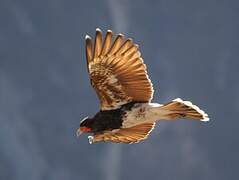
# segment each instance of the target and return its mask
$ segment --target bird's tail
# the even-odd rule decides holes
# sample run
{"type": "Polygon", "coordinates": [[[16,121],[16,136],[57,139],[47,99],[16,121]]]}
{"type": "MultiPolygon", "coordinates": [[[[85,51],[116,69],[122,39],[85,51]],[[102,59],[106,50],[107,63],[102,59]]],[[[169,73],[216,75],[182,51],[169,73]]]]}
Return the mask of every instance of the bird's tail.
{"type": "Polygon", "coordinates": [[[169,120],[173,119],[182,118],[194,119],[204,121],[209,121],[209,118],[207,114],[197,106],[192,104],[190,101],[183,101],[182,99],[178,98],[170,102],[161,106],[160,108],[161,112],[163,110],[165,114],[164,115],[164,119],[169,120]]]}

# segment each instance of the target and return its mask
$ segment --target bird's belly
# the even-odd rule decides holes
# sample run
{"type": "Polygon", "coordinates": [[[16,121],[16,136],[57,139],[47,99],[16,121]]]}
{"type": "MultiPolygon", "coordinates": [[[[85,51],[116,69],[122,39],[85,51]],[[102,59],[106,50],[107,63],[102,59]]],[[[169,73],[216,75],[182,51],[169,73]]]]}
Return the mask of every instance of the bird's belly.
{"type": "Polygon", "coordinates": [[[123,117],[123,121],[122,126],[123,128],[127,128],[140,124],[148,122],[154,122],[156,121],[158,116],[155,110],[157,108],[161,106],[160,104],[154,103],[138,103],[134,105],[134,106],[131,110],[126,112],[125,116],[123,117]]]}

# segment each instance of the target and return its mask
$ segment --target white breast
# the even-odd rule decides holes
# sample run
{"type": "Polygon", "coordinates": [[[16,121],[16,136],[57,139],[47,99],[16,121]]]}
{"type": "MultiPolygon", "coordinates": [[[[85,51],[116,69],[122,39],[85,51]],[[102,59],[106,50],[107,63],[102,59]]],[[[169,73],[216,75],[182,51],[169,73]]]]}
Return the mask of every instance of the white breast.
{"type": "Polygon", "coordinates": [[[123,128],[128,128],[136,125],[139,124],[147,122],[154,122],[157,120],[158,116],[157,109],[162,105],[155,103],[138,103],[133,106],[133,108],[129,111],[127,111],[127,112],[123,119],[123,128]]]}

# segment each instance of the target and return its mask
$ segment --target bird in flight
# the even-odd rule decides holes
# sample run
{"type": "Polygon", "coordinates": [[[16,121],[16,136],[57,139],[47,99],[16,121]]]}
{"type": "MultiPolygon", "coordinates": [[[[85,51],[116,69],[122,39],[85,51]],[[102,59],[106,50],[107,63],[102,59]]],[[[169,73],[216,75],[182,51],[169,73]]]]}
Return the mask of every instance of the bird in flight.
{"type": "Polygon", "coordinates": [[[154,128],[156,122],[160,120],[174,120],[180,118],[193,119],[203,121],[208,121],[209,119],[207,114],[195,105],[188,101],[184,101],[179,98],[175,99],[168,103],[164,104],[152,103],[153,93],[154,93],[153,86],[148,76],[145,65],[141,56],[138,45],[134,43],[132,39],[126,39],[123,34],[119,34],[114,38],[111,30],[108,30],[103,41],[103,36],[101,30],[97,28],[96,31],[94,43],[92,41],[91,37],[86,34],[85,41],[87,66],[91,84],[95,90],[100,102],[100,110],[93,118],[86,117],[80,122],[80,126],[77,132],[77,136],[83,133],[93,133],[93,135],[88,137],[89,139],[89,143],[94,143],[102,141],[108,141],[118,143],[135,143],[147,139],[150,133],[154,128]]]}

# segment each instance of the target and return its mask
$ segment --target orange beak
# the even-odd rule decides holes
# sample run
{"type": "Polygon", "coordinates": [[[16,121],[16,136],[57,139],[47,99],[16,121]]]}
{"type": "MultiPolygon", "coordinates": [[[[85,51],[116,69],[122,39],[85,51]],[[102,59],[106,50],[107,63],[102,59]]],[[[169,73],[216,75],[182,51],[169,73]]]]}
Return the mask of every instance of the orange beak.
{"type": "Polygon", "coordinates": [[[82,133],[86,133],[91,131],[91,129],[87,127],[80,127],[77,131],[76,135],[77,133],[77,137],[79,137],[82,133]]]}

